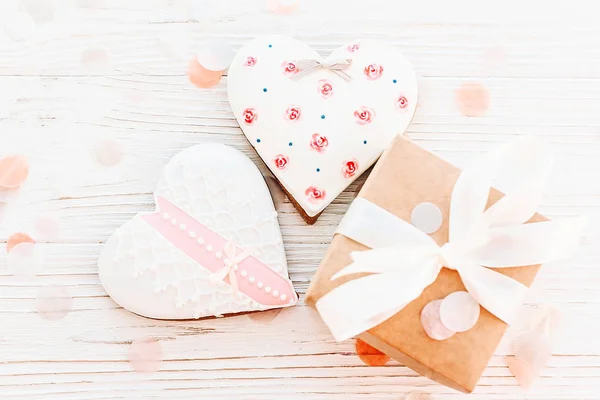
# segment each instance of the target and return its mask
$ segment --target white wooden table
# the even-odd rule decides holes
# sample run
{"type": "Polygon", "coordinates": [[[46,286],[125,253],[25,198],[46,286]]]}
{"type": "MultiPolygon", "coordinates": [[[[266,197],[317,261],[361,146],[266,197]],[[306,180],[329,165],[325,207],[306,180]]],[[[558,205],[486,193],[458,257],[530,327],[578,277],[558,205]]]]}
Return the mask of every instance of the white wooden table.
{"type": "MultiPolygon", "coordinates": [[[[239,130],[226,99],[226,78],[212,90],[198,90],[187,81],[184,71],[197,43],[205,37],[223,37],[238,47],[257,34],[286,33],[306,41],[324,54],[357,36],[389,40],[405,52],[420,75],[421,95],[417,114],[406,135],[460,167],[472,157],[519,134],[533,134],[548,140],[556,154],[556,164],[541,210],[550,217],[600,213],[600,31],[590,8],[521,4],[517,12],[511,11],[516,2],[480,5],[476,2],[413,2],[378,0],[307,0],[290,16],[267,13],[259,0],[50,0],[55,10],[52,20],[40,25],[31,39],[16,43],[0,37],[0,155],[15,152],[29,155],[32,166],[30,177],[18,198],[2,208],[0,242],[19,231],[31,232],[37,214],[50,211],[59,215],[62,229],[58,240],[41,244],[46,255],[43,273],[31,279],[9,274],[4,248],[0,253],[0,397],[4,399],[364,399],[402,399],[417,388],[439,399],[467,397],[427,380],[393,361],[384,367],[367,367],[356,356],[353,342],[335,343],[315,313],[302,304],[279,314],[273,322],[258,322],[246,316],[190,322],[152,321],[120,309],[104,292],[97,277],[97,259],[105,239],[136,212],[153,210],[151,194],[161,168],[180,150],[197,143],[222,142],[243,150],[267,172],[239,130]],[[49,284],[64,285],[73,297],[73,311],[61,321],[48,322],[35,313],[36,289],[49,284]],[[492,102],[486,117],[461,117],[454,104],[454,89],[465,81],[481,82],[491,90],[492,102]],[[129,343],[139,337],[159,338],[165,358],[158,372],[148,375],[134,372],[128,362],[129,343]],[[124,146],[124,160],[114,168],[101,167],[91,155],[92,146],[102,138],[113,138],[124,146]],[[81,64],[83,52],[104,49],[110,57],[108,68],[92,69],[81,64]]],[[[502,360],[523,327],[511,327],[471,399],[600,399],[600,258],[595,250],[600,242],[600,227],[591,227],[579,254],[569,262],[545,265],[530,294],[529,307],[540,302],[553,304],[564,312],[564,330],[553,357],[535,388],[525,396],[502,360]]],[[[336,226],[365,177],[361,178],[328,207],[315,226],[306,226],[287,199],[279,211],[291,276],[302,297],[336,226]]],[[[20,2],[5,0],[0,5],[0,21],[9,18],[20,2]]]]}

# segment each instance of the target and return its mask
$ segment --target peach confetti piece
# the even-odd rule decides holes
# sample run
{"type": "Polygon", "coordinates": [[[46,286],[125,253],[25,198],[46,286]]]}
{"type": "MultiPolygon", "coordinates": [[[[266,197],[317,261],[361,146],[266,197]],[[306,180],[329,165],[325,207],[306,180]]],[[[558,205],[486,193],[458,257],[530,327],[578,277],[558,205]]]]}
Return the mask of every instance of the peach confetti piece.
{"type": "Polygon", "coordinates": [[[187,72],[190,82],[196,86],[203,89],[210,88],[217,85],[220,81],[224,71],[211,71],[203,67],[196,59],[192,59],[189,63],[187,72]]]}
{"type": "Polygon", "coordinates": [[[60,222],[58,216],[54,214],[50,213],[45,213],[37,216],[35,221],[34,226],[40,238],[47,240],[55,240],[59,237],[60,231],[60,222]]]}
{"type": "Polygon", "coordinates": [[[487,88],[481,84],[473,82],[463,83],[459,88],[456,89],[455,96],[458,109],[461,114],[471,117],[481,116],[485,114],[490,105],[490,94],[487,88]]]}
{"type": "Polygon", "coordinates": [[[507,364],[510,371],[516,379],[521,387],[526,391],[530,389],[532,385],[536,378],[535,374],[530,365],[525,361],[521,359],[512,356],[505,357],[505,361],[507,364]]]}
{"type": "Polygon", "coordinates": [[[429,394],[420,392],[412,392],[408,394],[408,396],[404,399],[407,400],[429,400],[430,398],[429,394]]]}
{"type": "Polygon", "coordinates": [[[9,189],[17,188],[23,185],[29,174],[29,164],[27,158],[22,155],[11,155],[0,158],[0,188],[9,189]]]}
{"type": "Polygon", "coordinates": [[[102,49],[88,49],[83,52],[81,56],[81,62],[84,67],[92,71],[99,71],[107,68],[110,63],[110,58],[106,50],[102,49]]]}
{"type": "Polygon", "coordinates": [[[39,288],[36,299],[36,310],[39,316],[50,321],[55,321],[64,318],[72,310],[72,298],[69,294],[66,288],[59,286],[52,285],[39,288]]]}
{"type": "Polygon", "coordinates": [[[19,276],[34,276],[41,271],[42,268],[43,254],[40,248],[36,246],[36,244],[29,242],[22,242],[13,246],[8,254],[7,265],[12,274],[19,276]]]}
{"type": "Polygon", "coordinates": [[[444,326],[450,330],[457,332],[464,332],[470,330],[477,322],[480,315],[480,305],[467,291],[458,291],[450,294],[443,299],[439,309],[440,319],[444,326]]]}
{"type": "Polygon", "coordinates": [[[276,14],[288,14],[296,10],[299,4],[298,0],[267,0],[267,6],[268,10],[276,14]]]}
{"type": "Polygon", "coordinates": [[[19,244],[24,243],[35,243],[34,239],[29,236],[28,234],[20,232],[19,232],[10,236],[8,240],[7,241],[7,252],[9,253],[13,248],[19,244]]]}
{"type": "Polygon", "coordinates": [[[116,140],[110,139],[105,139],[95,144],[93,149],[96,160],[102,165],[106,167],[111,167],[116,165],[122,160],[123,156],[123,151],[121,145],[116,140]]]}
{"type": "Polygon", "coordinates": [[[359,339],[356,339],[356,351],[358,356],[366,365],[373,366],[382,366],[386,364],[390,359],[390,357],[363,341],[359,339]]]}
{"type": "Polygon", "coordinates": [[[15,12],[14,14],[8,17],[5,23],[4,28],[5,32],[12,40],[17,41],[24,41],[30,38],[34,35],[36,30],[36,26],[35,22],[31,16],[26,13],[22,12],[15,12]]]}
{"type": "Polygon", "coordinates": [[[422,310],[421,315],[421,324],[426,334],[431,338],[435,340],[445,340],[453,336],[455,332],[447,328],[442,323],[440,317],[440,307],[443,300],[440,299],[429,302],[422,310]]]}
{"type": "Polygon", "coordinates": [[[200,45],[200,49],[197,54],[196,59],[201,66],[210,71],[224,71],[230,66],[236,53],[232,46],[226,41],[219,39],[204,40],[200,45]]]}
{"type": "Polygon", "coordinates": [[[273,310],[251,313],[247,316],[254,322],[260,324],[267,325],[273,322],[275,318],[279,315],[282,309],[273,309],[273,310]]]}
{"type": "Polygon", "coordinates": [[[162,358],[162,348],[160,342],[153,338],[142,338],[133,341],[129,348],[129,361],[132,367],[136,372],[145,373],[151,373],[155,372],[159,369],[162,358]]]}

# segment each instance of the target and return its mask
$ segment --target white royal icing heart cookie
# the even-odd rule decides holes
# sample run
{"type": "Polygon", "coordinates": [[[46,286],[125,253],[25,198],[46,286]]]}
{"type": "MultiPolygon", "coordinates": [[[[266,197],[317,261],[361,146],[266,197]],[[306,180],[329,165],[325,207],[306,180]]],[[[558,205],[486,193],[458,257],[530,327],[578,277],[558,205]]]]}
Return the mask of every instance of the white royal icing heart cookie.
{"type": "Polygon", "coordinates": [[[396,48],[370,40],[361,40],[346,45],[336,50],[325,60],[314,50],[302,42],[283,36],[269,36],[255,39],[244,46],[238,53],[229,70],[228,87],[229,101],[242,130],[261,157],[288,193],[307,222],[314,223],[319,214],[355,179],[374,163],[395,135],[404,133],[415,112],[418,92],[415,74],[407,59],[396,48]]]}
{"type": "Polygon", "coordinates": [[[251,160],[235,149],[221,144],[204,144],[189,148],[176,155],[164,169],[155,192],[156,212],[140,213],[122,226],[109,238],[99,258],[99,273],[101,281],[109,295],[123,307],[137,314],[156,319],[189,319],[292,306],[297,302],[297,296],[288,275],[286,258],[276,212],[268,189],[262,176],[251,160]]]}

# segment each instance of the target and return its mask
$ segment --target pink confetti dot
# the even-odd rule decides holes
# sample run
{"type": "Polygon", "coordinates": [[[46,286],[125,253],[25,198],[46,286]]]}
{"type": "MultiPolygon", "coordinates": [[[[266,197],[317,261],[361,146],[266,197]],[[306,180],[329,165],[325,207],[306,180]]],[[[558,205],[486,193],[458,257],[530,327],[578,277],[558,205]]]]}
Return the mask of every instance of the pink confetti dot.
{"type": "Polygon", "coordinates": [[[97,71],[102,70],[108,67],[110,63],[110,58],[107,52],[103,49],[88,49],[83,52],[81,58],[81,62],[84,67],[88,69],[93,71],[97,71]]]}
{"type": "Polygon", "coordinates": [[[443,300],[440,299],[429,302],[422,310],[421,315],[421,324],[426,334],[431,338],[435,340],[445,340],[453,336],[455,332],[445,327],[440,318],[440,307],[443,300]]]}
{"type": "Polygon", "coordinates": [[[0,188],[7,189],[13,189],[22,186],[29,174],[29,164],[26,156],[20,155],[11,155],[0,158],[0,188]]]}
{"type": "Polygon", "coordinates": [[[441,323],[450,330],[457,332],[465,332],[472,328],[478,321],[480,314],[480,305],[468,292],[462,291],[458,291],[450,294],[442,300],[439,311],[441,323]]]}
{"type": "Polygon", "coordinates": [[[158,371],[159,368],[162,361],[162,347],[159,341],[153,338],[140,338],[142,339],[137,339],[132,342],[129,348],[129,361],[132,367],[136,372],[145,373],[152,373],[158,371]]]}
{"type": "Polygon", "coordinates": [[[49,286],[41,287],[38,291],[36,299],[36,310],[39,316],[50,321],[55,321],[64,318],[72,310],[72,299],[65,287],[55,286],[49,286]]]}
{"type": "Polygon", "coordinates": [[[60,231],[60,222],[58,216],[54,214],[49,213],[45,213],[37,216],[36,220],[34,225],[39,237],[45,240],[55,240],[59,237],[60,231]]]}
{"type": "Polygon", "coordinates": [[[473,117],[484,115],[490,106],[490,94],[487,88],[479,83],[469,82],[463,84],[458,88],[456,89],[455,96],[457,106],[460,113],[466,116],[473,117]]]}
{"type": "Polygon", "coordinates": [[[20,276],[32,277],[38,274],[42,270],[43,256],[41,249],[31,242],[22,242],[13,246],[8,254],[7,263],[10,272],[15,275],[20,276]]]}
{"type": "Polygon", "coordinates": [[[93,149],[96,160],[102,165],[106,167],[111,167],[116,165],[122,160],[123,156],[123,151],[121,145],[116,141],[112,139],[104,139],[97,143],[96,144],[93,149]]]}
{"type": "Polygon", "coordinates": [[[212,71],[207,69],[201,65],[196,59],[192,59],[188,64],[188,68],[187,72],[189,81],[196,86],[203,89],[210,88],[217,85],[220,81],[224,71],[212,71]]]}
{"type": "Polygon", "coordinates": [[[288,14],[294,11],[298,8],[299,4],[299,0],[267,0],[267,6],[268,10],[276,14],[288,14]]]}
{"type": "Polygon", "coordinates": [[[267,325],[273,322],[275,318],[279,315],[282,310],[280,309],[275,309],[271,310],[264,311],[251,313],[247,315],[253,322],[260,324],[267,325]]]}

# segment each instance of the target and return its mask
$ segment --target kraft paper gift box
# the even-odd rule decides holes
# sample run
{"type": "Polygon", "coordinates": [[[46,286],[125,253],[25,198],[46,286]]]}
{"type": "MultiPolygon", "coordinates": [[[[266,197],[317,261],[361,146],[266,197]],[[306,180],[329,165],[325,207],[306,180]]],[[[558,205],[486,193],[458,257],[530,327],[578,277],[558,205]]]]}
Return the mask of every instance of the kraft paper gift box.
{"type": "MultiPolygon", "coordinates": [[[[433,283],[425,289],[421,295],[392,317],[371,329],[358,335],[359,338],[419,373],[440,383],[463,392],[472,392],[508,326],[482,307],[480,316],[475,326],[466,332],[458,333],[446,340],[436,341],[427,336],[422,327],[420,317],[422,308],[431,301],[443,298],[453,292],[466,290],[456,270],[443,268],[433,283]]],[[[452,192],[461,170],[399,135],[384,153],[358,195],[410,223],[412,209],[422,202],[430,202],[438,206],[444,215],[441,227],[430,236],[441,246],[448,241],[449,229],[448,217],[452,192]]],[[[314,308],[318,300],[337,286],[367,274],[345,276],[331,281],[333,275],[352,262],[351,251],[367,251],[367,247],[340,234],[336,234],[310,285],[307,295],[307,303],[314,308]]],[[[494,269],[528,286],[532,284],[540,265],[494,269]]],[[[491,189],[487,208],[503,197],[501,192],[491,189]]],[[[546,221],[543,216],[536,214],[528,222],[546,221]]]]}

